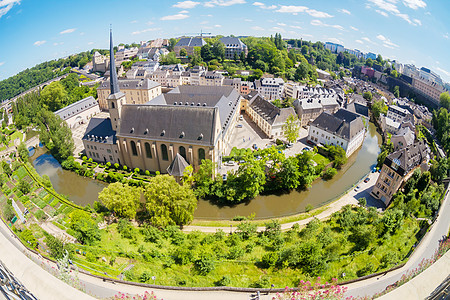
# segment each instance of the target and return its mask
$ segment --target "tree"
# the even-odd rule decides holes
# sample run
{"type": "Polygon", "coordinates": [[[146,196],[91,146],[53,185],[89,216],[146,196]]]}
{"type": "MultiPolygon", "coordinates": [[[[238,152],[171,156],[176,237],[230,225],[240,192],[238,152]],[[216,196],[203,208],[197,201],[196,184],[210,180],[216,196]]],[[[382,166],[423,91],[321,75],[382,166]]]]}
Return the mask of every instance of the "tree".
{"type": "Polygon", "coordinates": [[[28,162],[29,152],[25,144],[26,143],[21,142],[18,147],[18,153],[23,162],[28,162]]]}
{"type": "Polygon", "coordinates": [[[12,171],[10,166],[11,165],[6,162],[7,161],[2,161],[2,167],[3,171],[8,177],[12,175],[12,171]]]}
{"type": "Polygon", "coordinates": [[[392,76],[395,78],[397,78],[399,75],[397,71],[396,70],[392,70],[390,74],[392,76]]]}
{"type": "Polygon", "coordinates": [[[50,255],[56,259],[61,259],[64,255],[64,244],[61,239],[60,239],[49,234],[48,236],[47,234],[45,241],[47,246],[50,250],[50,255]]]}
{"type": "Polygon", "coordinates": [[[78,241],[83,244],[90,244],[97,240],[100,240],[100,232],[96,223],[87,212],[77,209],[69,214],[69,227],[74,230],[74,234],[78,241]]]}
{"type": "Polygon", "coordinates": [[[430,169],[431,176],[432,180],[438,183],[441,183],[443,179],[447,177],[449,167],[447,158],[443,157],[436,161],[437,160],[432,161],[432,163],[430,169]]]}
{"type": "Polygon", "coordinates": [[[201,198],[205,197],[211,193],[211,187],[214,182],[214,173],[216,168],[216,164],[210,160],[202,160],[198,170],[193,174],[195,185],[195,193],[197,197],[201,198]]]}
{"type": "Polygon", "coordinates": [[[440,94],[440,105],[448,110],[450,110],[450,96],[449,92],[445,92],[440,94]]]}
{"type": "Polygon", "coordinates": [[[240,202],[246,199],[252,199],[262,192],[264,189],[264,185],[266,182],[265,166],[264,162],[256,160],[253,156],[254,155],[244,156],[245,163],[240,164],[238,171],[234,173],[230,173],[225,188],[224,193],[228,202],[240,202]]]}
{"type": "Polygon", "coordinates": [[[373,66],[373,60],[370,58],[368,58],[365,63],[366,66],[371,67],[373,66]]]}
{"type": "Polygon", "coordinates": [[[395,86],[393,90],[394,97],[399,98],[400,95],[399,86],[395,86]]]}
{"type": "Polygon", "coordinates": [[[177,43],[177,39],[174,38],[170,38],[168,48],[169,51],[173,51],[174,49],[174,47],[177,43]]]}
{"type": "Polygon", "coordinates": [[[295,142],[299,136],[299,132],[300,128],[299,120],[297,116],[293,114],[291,114],[287,119],[285,123],[282,127],[283,133],[288,142],[291,143],[295,142]]]}
{"type": "Polygon", "coordinates": [[[31,191],[31,187],[30,183],[23,179],[20,179],[18,184],[17,187],[22,193],[23,194],[27,194],[31,191]]]}
{"type": "Polygon", "coordinates": [[[366,99],[367,101],[371,101],[373,97],[371,92],[369,91],[365,92],[364,92],[363,96],[365,100],[366,99]]]}
{"type": "Polygon", "coordinates": [[[35,248],[37,247],[37,239],[33,236],[32,232],[28,229],[24,229],[19,235],[22,240],[30,247],[34,249],[35,248]]]}
{"type": "Polygon", "coordinates": [[[384,112],[385,108],[385,104],[384,104],[383,100],[379,100],[381,101],[375,101],[372,105],[372,109],[371,107],[372,113],[374,118],[377,119],[379,118],[382,112],[384,112]]]}
{"type": "Polygon", "coordinates": [[[333,160],[333,166],[337,168],[339,168],[344,164],[347,162],[347,158],[345,150],[341,147],[340,146],[328,145],[327,148],[328,151],[333,160]]]}
{"type": "Polygon", "coordinates": [[[128,185],[117,182],[111,184],[106,187],[100,192],[98,197],[105,206],[110,210],[115,212],[118,217],[132,219],[134,218],[139,205],[139,201],[141,192],[139,188],[132,187],[128,185]]]}
{"type": "Polygon", "coordinates": [[[329,168],[324,171],[322,176],[324,180],[329,180],[333,178],[337,173],[337,170],[334,168],[329,168]]]}
{"type": "Polygon", "coordinates": [[[165,65],[176,64],[181,63],[181,60],[177,58],[175,52],[171,52],[166,55],[161,55],[160,60],[160,64],[165,65]]]}
{"type": "Polygon", "coordinates": [[[185,48],[181,48],[179,54],[180,52],[180,56],[183,57],[187,56],[187,50],[185,48]]]}
{"type": "Polygon", "coordinates": [[[57,81],[51,83],[47,86],[41,91],[41,97],[44,107],[48,109],[53,112],[63,107],[67,100],[68,95],[64,87],[61,82],[57,81]]]}
{"type": "Polygon", "coordinates": [[[225,45],[221,42],[219,40],[215,42],[211,48],[213,54],[216,59],[221,59],[219,60],[223,61],[225,57],[225,45]]]}
{"type": "Polygon", "coordinates": [[[193,220],[193,214],[197,206],[197,200],[191,188],[185,185],[180,186],[171,175],[158,175],[150,179],[150,183],[144,188],[144,194],[146,201],[146,207],[150,217],[150,221],[154,226],[163,227],[169,225],[177,225],[181,226],[186,224],[193,220]]]}
{"type": "Polygon", "coordinates": [[[281,188],[288,189],[293,189],[297,188],[300,184],[300,180],[301,174],[300,169],[299,171],[298,160],[294,157],[289,157],[284,160],[282,164],[281,170],[277,175],[278,180],[279,178],[279,182],[278,182],[281,186],[281,188]]]}

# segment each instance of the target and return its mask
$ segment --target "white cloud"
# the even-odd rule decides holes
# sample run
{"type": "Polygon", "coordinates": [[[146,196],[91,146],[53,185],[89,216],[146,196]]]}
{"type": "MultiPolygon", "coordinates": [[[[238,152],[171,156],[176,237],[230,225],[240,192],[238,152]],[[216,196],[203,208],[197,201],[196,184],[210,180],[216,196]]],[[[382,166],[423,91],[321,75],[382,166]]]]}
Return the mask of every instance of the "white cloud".
{"type": "Polygon", "coordinates": [[[313,17],[318,18],[329,18],[333,17],[333,16],[325,12],[318,11],[313,9],[311,9],[305,6],[287,6],[281,5],[280,8],[275,12],[286,13],[293,13],[291,14],[296,15],[299,13],[306,13],[313,17]]]}
{"type": "Polygon", "coordinates": [[[67,29],[60,32],[60,34],[67,34],[72,33],[77,30],[75,29],[77,28],[70,28],[72,29],[67,29]]]}
{"type": "Polygon", "coordinates": [[[143,30],[137,31],[132,32],[132,35],[136,35],[148,32],[157,31],[162,29],[160,28],[148,28],[143,30]]]}
{"type": "Polygon", "coordinates": [[[243,4],[247,2],[244,0],[210,0],[212,1],[205,2],[204,5],[206,7],[225,6],[229,6],[237,4],[243,4]]]}
{"type": "Polygon", "coordinates": [[[448,71],[443,69],[439,67],[436,67],[435,69],[443,73],[449,77],[450,77],[450,72],[448,72],[448,71]]]}
{"type": "Polygon", "coordinates": [[[55,46],[62,45],[64,44],[64,42],[58,42],[60,43],[56,42],[52,44],[55,46]]]}
{"type": "Polygon", "coordinates": [[[314,26],[327,27],[334,28],[340,30],[344,30],[344,28],[342,26],[338,25],[333,25],[327,24],[325,23],[320,20],[312,20],[310,24],[314,26]]]}
{"type": "Polygon", "coordinates": [[[277,23],[277,25],[282,26],[288,26],[284,23],[277,23]]]}
{"type": "Polygon", "coordinates": [[[346,9],[339,9],[338,11],[345,14],[351,15],[351,12],[346,9]]]}
{"type": "Polygon", "coordinates": [[[281,33],[285,33],[286,31],[286,30],[280,27],[273,27],[269,30],[272,31],[281,33]]]}
{"type": "Polygon", "coordinates": [[[254,26],[250,28],[253,30],[258,31],[264,31],[265,29],[259,26],[254,26]]]}
{"type": "Polygon", "coordinates": [[[300,34],[305,37],[313,38],[313,35],[309,34],[300,34]]]}
{"type": "Polygon", "coordinates": [[[37,41],[33,44],[36,46],[40,46],[46,43],[46,41],[44,40],[40,41],[37,41]]]}
{"type": "Polygon", "coordinates": [[[12,9],[15,4],[20,4],[20,0],[0,0],[0,18],[5,15],[12,9]]]}
{"type": "Polygon", "coordinates": [[[389,40],[391,39],[389,39],[384,36],[380,34],[379,33],[376,38],[383,42],[383,46],[392,49],[400,47],[394,43],[389,40]]]}
{"type": "Polygon", "coordinates": [[[415,10],[417,10],[419,8],[424,8],[428,5],[422,0],[403,0],[403,4],[415,10]]]}
{"type": "Polygon", "coordinates": [[[372,44],[376,45],[376,43],[371,40],[367,37],[364,37],[361,39],[372,44]]]}
{"type": "Polygon", "coordinates": [[[254,2],[253,4],[254,6],[258,6],[259,8],[272,10],[277,8],[277,6],[276,5],[272,5],[268,6],[263,3],[259,2],[254,2]]]}
{"type": "Polygon", "coordinates": [[[148,25],[152,25],[155,23],[151,21],[149,21],[145,23],[148,25]]]}
{"type": "MultiPolygon", "coordinates": [[[[400,11],[396,4],[398,0],[368,0],[368,3],[366,4],[366,8],[371,8],[375,7],[375,11],[383,16],[387,17],[389,13],[402,19],[410,24],[414,26],[421,25],[421,21],[417,19],[411,20],[409,15],[401,12],[400,11]]],[[[416,9],[423,6],[422,4],[423,0],[403,0],[403,3],[407,6],[416,9]]]]}
{"type": "Polygon", "coordinates": [[[200,4],[200,2],[190,1],[182,1],[175,4],[172,6],[175,7],[183,9],[191,9],[195,7],[200,4]]]}
{"type": "Polygon", "coordinates": [[[385,17],[388,17],[388,14],[386,12],[379,10],[377,10],[375,11],[385,17]]]}
{"type": "Polygon", "coordinates": [[[449,33],[447,33],[442,36],[446,39],[449,39],[450,38],[449,33]]]}
{"type": "Polygon", "coordinates": [[[167,20],[180,20],[188,18],[189,16],[185,14],[174,14],[176,15],[171,15],[165,16],[160,18],[160,20],[166,21],[167,20]]]}
{"type": "Polygon", "coordinates": [[[203,21],[198,24],[204,25],[209,23],[209,21],[203,21]]]}
{"type": "Polygon", "coordinates": [[[292,25],[288,27],[290,27],[296,29],[302,29],[302,27],[296,25],[292,25]]]}
{"type": "Polygon", "coordinates": [[[129,22],[132,24],[134,24],[138,22],[137,20],[133,20],[129,22]]]}
{"type": "Polygon", "coordinates": [[[253,22],[253,20],[251,19],[244,19],[245,22],[253,22]]]}
{"type": "Polygon", "coordinates": [[[332,37],[333,38],[327,38],[327,40],[333,43],[342,44],[344,43],[340,40],[336,38],[332,37]]]}
{"type": "Polygon", "coordinates": [[[216,28],[221,28],[223,26],[218,24],[213,26],[216,28]]]}
{"type": "Polygon", "coordinates": [[[0,66],[4,65],[5,62],[0,62],[0,66]]]}
{"type": "Polygon", "coordinates": [[[185,10],[183,10],[178,13],[180,14],[186,14],[190,12],[186,10],[185,10]]]}
{"type": "Polygon", "coordinates": [[[350,26],[351,29],[355,31],[359,31],[359,29],[353,26],[350,26]]]}
{"type": "Polygon", "coordinates": [[[356,42],[360,44],[364,44],[364,42],[360,40],[356,40],[356,42]]]}
{"type": "Polygon", "coordinates": [[[93,45],[95,43],[93,42],[88,42],[88,45],[93,45]]]}

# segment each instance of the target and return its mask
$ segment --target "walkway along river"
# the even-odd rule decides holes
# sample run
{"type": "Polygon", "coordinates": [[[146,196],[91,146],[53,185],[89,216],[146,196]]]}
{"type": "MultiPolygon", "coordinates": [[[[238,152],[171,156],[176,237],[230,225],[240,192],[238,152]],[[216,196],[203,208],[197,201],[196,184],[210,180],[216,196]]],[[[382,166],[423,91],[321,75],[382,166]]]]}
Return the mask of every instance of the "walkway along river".
{"type": "MultiPolygon", "coordinates": [[[[307,190],[299,192],[294,191],[288,194],[259,196],[247,203],[243,203],[232,207],[220,207],[205,200],[199,200],[198,207],[194,215],[198,219],[231,219],[236,216],[248,216],[255,212],[257,219],[286,216],[303,212],[308,204],[318,207],[333,200],[351,187],[366,174],[370,171],[370,167],[376,163],[376,159],[380,150],[381,136],[377,133],[374,125],[370,123],[363,146],[358,152],[352,155],[347,162],[333,179],[328,181],[318,180],[307,190]]],[[[49,176],[55,190],[62,195],[68,195],[70,200],[79,205],[84,206],[97,200],[98,194],[106,185],[105,183],[82,177],[72,172],[63,170],[58,162],[43,148],[37,148],[31,157],[32,162],[40,176],[45,174],[49,176]]]]}

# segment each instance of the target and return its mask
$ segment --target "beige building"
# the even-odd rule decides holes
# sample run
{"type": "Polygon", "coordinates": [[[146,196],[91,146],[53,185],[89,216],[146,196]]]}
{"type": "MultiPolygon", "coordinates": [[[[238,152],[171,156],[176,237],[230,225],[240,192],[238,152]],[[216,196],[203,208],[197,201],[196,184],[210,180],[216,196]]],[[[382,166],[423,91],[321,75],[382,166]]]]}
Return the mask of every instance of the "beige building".
{"type": "MultiPolygon", "coordinates": [[[[118,81],[118,85],[121,91],[125,94],[126,98],[125,97],[126,104],[142,104],[147,102],[151,100],[161,94],[161,86],[160,84],[149,79],[126,79],[118,81]]],[[[99,105],[101,110],[108,110],[107,99],[110,94],[110,80],[100,83],[102,84],[97,88],[98,99],[99,105]]]]}
{"type": "Polygon", "coordinates": [[[292,115],[296,116],[295,110],[291,107],[287,108],[279,108],[275,106],[271,103],[265,100],[259,95],[250,100],[246,108],[246,113],[257,126],[270,138],[283,138],[284,133],[282,128],[286,121],[289,116],[292,115]]]}
{"type": "Polygon", "coordinates": [[[441,93],[448,92],[448,91],[444,89],[441,85],[435,82],[424,79],[413,78],[412,85],[415,89],[416,89],[421,93],[431,99],[435,104],[439,105],[440,97],[441,93]]]}
{"type": "Polygon", "coordinates": [[[189,37],[187,38],[181,38],[174,47],[174,51],[175,51],[177,58],[178,56],[179,58],[181,49],[185,49],[187,53],[187,56],[193,56],[196,47],[201,47],[207,44],[201,37],[189,37]]]}
{"type": "Polygon", "coordinates": [[[429,147],[423,142],[419,142],[392,153],[386,157],[380,172],[378,179],[371,192],[371,195],[380,200],[387,206],[390,204],[392,197],[402,185],[405,182],[410,178],[416,168],[421,167],[425,170],[427,169],[427,163],[429,159],[429,147]]]}
{"type": "Polygon", "coordinates": [[[199,81],[199,85],[208,86],[222,86],[224,81],[224,76],[220,73],[216,71],[207,71],[200,76],[199,81]]]}
{"type": "Polygon", "coordinates": [[[98,72],[105,73],[109,68],[109,57],[105,56],[107,55],[102,55],[98,52],[96,51],[93,56],[92,60],[93,66],[93,72],[98,72]]]}

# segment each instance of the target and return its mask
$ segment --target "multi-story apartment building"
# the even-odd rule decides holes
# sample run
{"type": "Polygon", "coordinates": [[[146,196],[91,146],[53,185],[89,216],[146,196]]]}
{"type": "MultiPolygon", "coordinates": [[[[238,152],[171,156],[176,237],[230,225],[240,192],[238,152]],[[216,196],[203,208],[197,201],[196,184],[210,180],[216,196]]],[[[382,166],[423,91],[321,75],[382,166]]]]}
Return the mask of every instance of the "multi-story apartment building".
{"type": "Polygon", "coordinates": [[[421,141],[399,150],[388,155],[385,160],[381,169],[380,174],[376,183],[372,188],[371,195],[380,200],[387,206],[390,204],[392,197],[402,185],[405,182],[410,178],[416,168],[417,168],[424,164],[424,169],[426,169],[426,164],[429,159],[429,149],[425,142],[421,141]]]}
{"type": "Polygon", "coordinates": [[[187,53],[187,56],[191,56],[195,54],[194,53],[195,47],[201,47],[207,44],[206,43],[201,37],[188,37],[186,38],[181,38],[178,42],[174,47],[175,54],[179,57],[180,55],[180,51],[181,49],[185,49],[187,53]]]}
{"type": "Polygon", "coordinates": [[[285,81],[281,78],[264,78],[260,80],[255,80],[254,85],[254,89],[259,93],[267,100],[271,100],[280,99],[284,93],[284,87],[285,81]]]}
{"type": "Polygon", "coordinates": [[[225,58],[228,59],[233,59],[236,57],[234,56],[240,57],[240,55],[243,51],[247,56],[248,52],[248,48],[247,47],[239,38],[235,37],[223,37],[219,40],[225,45],[225,58]]]}
{"type": "Polygon", "coordinates": [[[220,73],[216,71],[207,71],[202,74],[199,79],[199,85],[210,86],[222,86],[225,77],[220,73]]]}
{"type": "Polygon", "coordinates": [[[62,120],[66,122],[69,128],[75,128],[82,124],[86,123],[93,117],[100,112],[99,106],[97,101],[91,96],[88,97],[74,103],[55,112],[55,115],[58,115],[62,120]]]}

